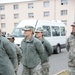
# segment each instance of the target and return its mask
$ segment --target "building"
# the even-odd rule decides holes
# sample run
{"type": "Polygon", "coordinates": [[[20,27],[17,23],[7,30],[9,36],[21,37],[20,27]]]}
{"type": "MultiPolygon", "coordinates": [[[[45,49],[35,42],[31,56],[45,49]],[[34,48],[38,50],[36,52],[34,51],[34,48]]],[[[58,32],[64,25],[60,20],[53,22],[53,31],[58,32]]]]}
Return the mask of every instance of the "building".
{"type": "Polygon", "coordinates": [[[26,19],[37,19],[52,20],[60,20],[65,23],[67,32],[67,36],[69,36],[71,31],[71,26],[70,26],[75,20],[75,0],[31,0],[33,1],[28,1],[14,2],[4,3],[0,3],[0,27],[2,30],[2,32],[11,33],[14,28],[21,20],[26,19]]]}

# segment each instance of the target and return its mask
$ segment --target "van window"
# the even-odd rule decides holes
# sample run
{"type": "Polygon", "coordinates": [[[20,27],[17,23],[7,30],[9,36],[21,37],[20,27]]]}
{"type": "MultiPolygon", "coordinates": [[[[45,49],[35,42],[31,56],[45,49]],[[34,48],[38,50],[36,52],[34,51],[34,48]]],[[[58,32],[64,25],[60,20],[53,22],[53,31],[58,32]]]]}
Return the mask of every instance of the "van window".
{"type": "Polygon", "coordinates": [[[51,27],[52,29],[52,36],[60,36],[60,28],[57,26],[53,26],[51,27]]]}
{"type": "Polygon", "coordinates": [[[61,36],[65,36],[66,35],[65,31],[65,27],[60,27],[61,31],[61,36]]]}
{"type": "Polygon", "coordinates": [[[51,34],[50,26],[43,26],[44,32],[44,34],[43,35],[47,37],[49,36],[50,38],[51,34]]]}
{"type": "Polygon", "coordinates": [[[24,37],[24,34],[22,33],[24,33],[22,29],[23,28],[15,28],[13,32],[12,31],[12,35],[14,35],[16,37],[24,37]]]}

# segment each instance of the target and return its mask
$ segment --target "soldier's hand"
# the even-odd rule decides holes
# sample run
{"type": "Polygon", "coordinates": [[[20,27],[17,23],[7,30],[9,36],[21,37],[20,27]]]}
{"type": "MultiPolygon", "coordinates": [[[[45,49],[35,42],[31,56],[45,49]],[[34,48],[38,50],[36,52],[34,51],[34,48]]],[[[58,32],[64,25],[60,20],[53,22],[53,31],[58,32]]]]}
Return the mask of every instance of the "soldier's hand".
{"type": "Polygon", "coordinates": [[[49,68],[50,66],[48,62],[44,63],[42,65],[42,72],[49,72],[49,68]]]}

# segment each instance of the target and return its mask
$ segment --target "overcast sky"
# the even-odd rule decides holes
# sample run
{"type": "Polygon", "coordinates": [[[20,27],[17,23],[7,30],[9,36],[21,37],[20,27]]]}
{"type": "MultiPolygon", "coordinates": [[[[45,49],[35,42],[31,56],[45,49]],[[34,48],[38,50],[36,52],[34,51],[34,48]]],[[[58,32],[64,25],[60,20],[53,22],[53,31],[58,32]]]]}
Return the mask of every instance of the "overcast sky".
{"type": "Polygon", "coordinates": [[[0,3],[6,3],[15,2],[26,1],[33,1],[31,0],[0,0],[0,3]]]}

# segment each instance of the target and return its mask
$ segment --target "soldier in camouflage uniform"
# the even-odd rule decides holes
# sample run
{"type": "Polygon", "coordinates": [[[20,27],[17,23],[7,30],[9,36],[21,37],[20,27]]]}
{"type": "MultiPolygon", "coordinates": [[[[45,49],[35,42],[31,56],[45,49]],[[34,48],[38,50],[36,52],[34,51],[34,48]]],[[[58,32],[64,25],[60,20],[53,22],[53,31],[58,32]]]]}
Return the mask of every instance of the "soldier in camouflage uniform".
{"type": "Polygon", "coordinates": [[[69,58],[68,56],[69,60],[68,63],[69,71],[69,75],[75,75],[75,22],[71,25],[72,27],[72,32],[70,36],[67,40],[67,44],[66,45],[67,51],[69,51],[69,58]]]}
{"type": "Polygon", "coordinates": [[[43,70],[42,71],[42,75],[49,75],[49,66],[50,68],[49,61],[49,56],[53,53],[53,49],[49,42],[43,37],[43,32],[44,32],[43,28],[39,27],[38,27],[35,32],[36,39],[37,37],[40,41],[41,40],[42,43],[44,47],[45,53],[47,58],[47,62],[43,63],[42,66],[43,70]]]}
{"type": "Polygon", "coordinates": [[[34,30],[35,30],[33,26],[25,26],[25,28],[23,28],[25,37],[22,41],[21,44],[21,48],[23,51],[23,55],[22,59],[23,69],[22,75],[42,75],[41,71],[42,67],[41,68],[41,63],[43,63],[47,61],[47,59],[44,54],[44,49],[42,44],[40,40],[39,40],[33,36],[34,32],[34,30]]]}
{"type": "Polygon", "coordinates": [[[16,53],[14,51],[15,49],[12,45],[5,37],[1,36],[1,29],[0,31],[0,75],[15,75],[15,73],[14,69],[16,66],[16,58],[15,60],[16,56],[16,53]]]}
{"type": "Polygon", "coordinates": [[[15,44],[14,43],[15,38],[14,37],[13,35],[8,35],[7,37],[8,39],[15,48],[17,50],[15,51],[17,56],[16,61],[16,66],[15,71],[16,75],[17,75],[18,66],[20,62],[20,60],[22,57],[22,52],[20,48],[15,44]]]}

